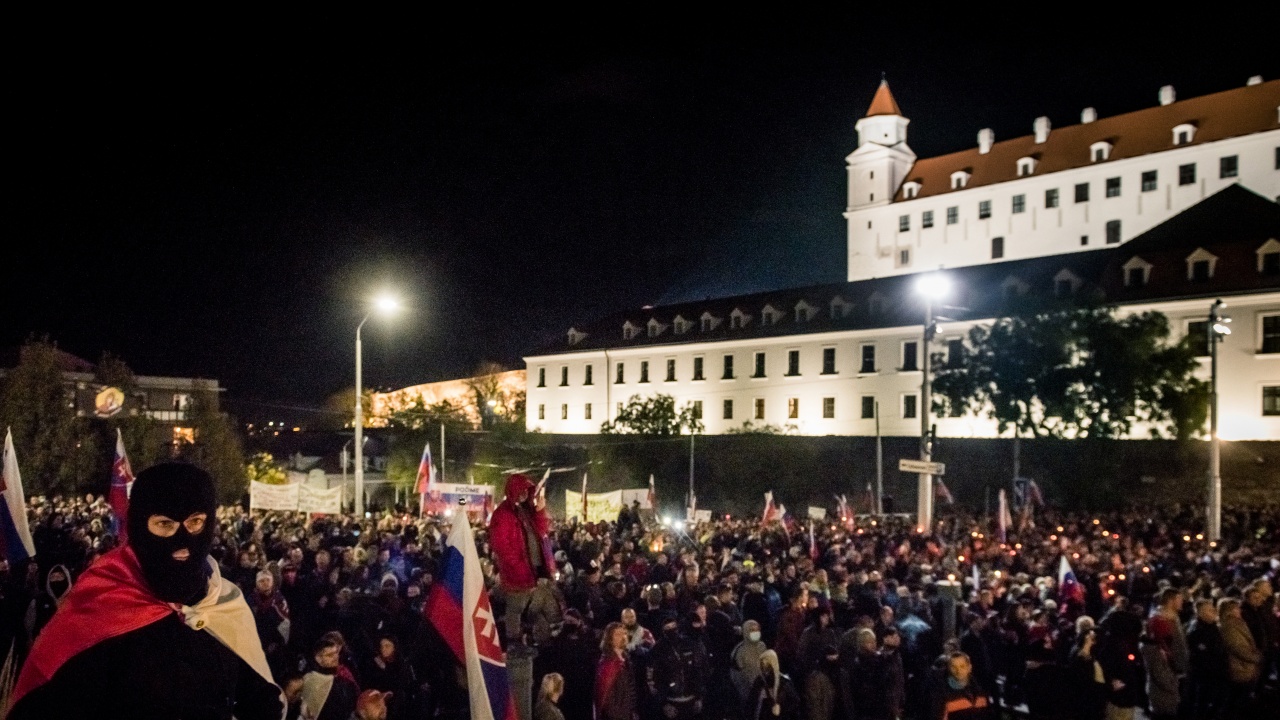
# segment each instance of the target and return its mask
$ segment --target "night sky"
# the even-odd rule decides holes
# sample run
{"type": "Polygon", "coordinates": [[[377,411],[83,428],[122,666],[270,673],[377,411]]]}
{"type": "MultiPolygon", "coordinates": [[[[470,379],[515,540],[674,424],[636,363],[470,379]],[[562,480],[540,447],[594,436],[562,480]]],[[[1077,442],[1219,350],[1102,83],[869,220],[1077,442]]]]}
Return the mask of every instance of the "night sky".
{"type": "Polygon", "coordinates": [[[9,68],[10,218],[1,289],[0,345],[13,347],[31,335],[47,335],[67,351],[96,362],[105,350],[124,359],[137,374],[214,377],[227,389],[223,404],[244,420],[304,419],[330,395],[353,384],[354,328],[377,289],[396,288],[412,308],[403,317],[365,325],[365,384],[381,389],[468,375],[484,360],[521,368],[522,353],[579,322],[628,307],[844,279],[844,157],[856,147],[855,122],[865,112],[883,72],[910,124],[909,143],[921,158],[974,146],[979,128],[992,127],[998,140],[1029,134],[1034,116],[1048,115],[1056,127],[1076,123],[1085,105],[1106,116],[1154,105],[1159,86],[1172,83],[1183,98],[1243,85],[1249,75],[1280,76],[1273,27],[1203,20],[1119,28],[1112,19],[970,29],[954,22],[889,33],[865,9],[861,14],[733,27],[689,21],[678,34],[663,24],[629,30],[550,16],[490,32],[488,25],[344,38],[333,31],[149,43],[148,38],[50,36],[42,54],[9,68]]]}

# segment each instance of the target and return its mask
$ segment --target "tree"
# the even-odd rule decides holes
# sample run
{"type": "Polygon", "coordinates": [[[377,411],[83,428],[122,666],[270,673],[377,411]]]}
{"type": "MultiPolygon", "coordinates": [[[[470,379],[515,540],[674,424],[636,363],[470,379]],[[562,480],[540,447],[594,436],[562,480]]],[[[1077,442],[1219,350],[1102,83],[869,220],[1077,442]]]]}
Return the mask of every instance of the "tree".
{"type": "Polygon", "coordinates": [[[946,364],[938,362],[932,407],[940,414],[962,410],[994,419],[1001,434],[1012,429],[1016,437],[1121,438],[1141,424],[1154,437],[1190,438],[1203,428],[1208,402],[1207,384],[1193,377],[1198,362],[1189,343],[1170,343],[1168,320],[1160,313],[1148,312],[1118,317],[1113,307],[1047,307],[996,319],[991,325],[974,327],[968,335],[962,358],[946,364]]]}
{"type": "Polygon", "coordinates": [[[422,453],[426,442],[433,442],[433,459],[438,465],[441,458],[439,439],[442,425],[451,449],[450,456],[456,457],[464,445],[471,426],[463,406],[445,399],[429,406],[420,394],[386,415],[388,438],[386,477],[398,491],[413,492],[422,453]]]}
{"type": "Polygon", "coordinates": [[[247,490],[244,456],[240,440],[229,417],[216,409],[216,398],[211,390],[201,389],[194,392],[188,413],[188,421],[194,429],[194,446],[176,440],[175,454],[188,456],[213,477],[220,499],[224,502],[238,501],[247,490]]]}
{"type": "Polygon", "coordinates": [[[22,346],[18,365],[0,380],[0,420],[12,433],[26,492],[31,495],[74,490],[77,478],[94,465],[94,443],[88,442],[87,421],[77,416],[68,406],[73,390],[64,380],[57,347],[48,337],[29,340],[22,346]]]}
{"type": "Polygon", "coordinates": [[[285,469],[278,464],[270,453],[260,452],[253,455],[245,466],[245,474],[248,481],[276,485],[284,485],[288,483],[288,478],[285,469]]]}
{"type": "Polygon", "coordinates": [[[619,412],[615,419],[602,424],[601,430],[602,434],[637,434],[655,436],[670,436],[679,435],[685,432],[694,433],[702,432],[704,428],[700,415],[692,403],[687,403],[677,411],[674,398],[665,394],[657,394],[646,398],[632,396],[619,412]]]}

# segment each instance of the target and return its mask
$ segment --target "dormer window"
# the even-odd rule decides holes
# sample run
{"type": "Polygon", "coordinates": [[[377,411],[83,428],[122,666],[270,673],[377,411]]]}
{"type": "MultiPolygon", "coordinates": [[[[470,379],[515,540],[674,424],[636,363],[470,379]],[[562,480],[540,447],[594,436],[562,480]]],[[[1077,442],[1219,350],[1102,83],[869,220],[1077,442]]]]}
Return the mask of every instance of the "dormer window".
{"type": "Polygon", "coordinates": [[[962,189],[966,187],[971,175],[968,171],[961,170],[951,174],[951,188],[954,190],[962,189]]]}
{"type": "Polygon", "coordinates": [[[1090,156],[1092,162],[1101,162],[1109,159],[1113,147],[1110,142],[1102,141],[1093,143],[1090,147],[1090,156]]]}
{"type": "Polygon", "coordinates": [[[1280,241],[1272,237],[1257,250],[1258,262],[1257,261],[1258,273],[1265,275],[1280,275],[1280,241]]]}
{"type": "Polygon", "coordinates": [[[1152,264],[1139,257],[1135,256],[1126,262],[1122,267],[1124,275],[1124,283],[1125,287],[1143,287],[1147,285],[1149,281],[1152,264]]]}
{"type": "Polygon", "coordinates": [[[624,340],[630,340],[636,337],[640,328],[629,320],[623,324],[623,336],[624,340]]]}
{"type": "Polygon", "coordinates": [[[1217,257],[1202,248],[1198,248],[1186,258],[1187,270],[1187,279],[1193,282],[1206,282],[1212,278],[1216,269],[1217,257]]]}
{"type": "Polygon", "coordinates": [[[567,340],[569,345],[575,345],[579,343],[587,337],[587,333],[576,330],[576,328],[570,328],[567,332],[567,340]]]}
{"type": "Polygon", "coordinates": [[[884,311],[885,303],[885,298],[877,291],[870,296],[868,300],[868,312],[873,315],[879,315],[884,311]]]}
{"type": "Polygon", "coordinates": [[[1036,158],[1032,157],[1022,157],[1017,162],[1017,174],[1020,178],[1032,175],[1035,171],[1038,162],[1036,158]]]}
{"type": "Polygon", "coordinates": [[[904,199],[913,199],[917,197],[921,188],[921,183],[914,181],[909,181],[903,184],[902,192],[904,199]]]}
{"type": "Polygon", "coordinates": [[[1197,129],[1195,125],[1191,123],[1185,123],[1173,127],[1173,143],[1175,146],[1188,144],[1193,141],[1197,129]]]}
{"type": "Polygon", "coordinates": [[[830,315],[832,319],[840,319],[848,316],[852,309],[853,304],[845,300],[840,296],[835,296],[830,303],[830,315]]]}
{"type": "Polygon", "coordinates": [[[722,320],[714,316],[709,312],[704,312],[700,317],[700,330],[703,332],[708,332],[713,330],[718,327],[722,320]]]}
{"type": "Polygon", "coordinates": [[[742,329],[750,322],[751,317],[736,307],[730,315],[730,323],[731,329],[742,329]]]}
{"type": "Polygon", "coordinates": [[[648,338],[654,338],[659,336],[667,329],[668,325],[661,323],[655,318],[651,318],[647,325],[648,338]]]}
{"type": "Polygon", "coordinates": [[[766,325],[773,325],[780,321],[784,314],[770,304],[764,307],[761,312],[762,318],[762,323],[766,325]]]}
{"type": "Polygon", "coordinates": [[[808,322],[814,315],[817,309],[802,299],[795,307],[795,319],[796,323],[801,323],[808,322]]]}
{"type": "Polygon", "coordinates": [[[673,319],[673,332],[678,335],[681,335],[689,331],[693,326],[693,322],[685,319],[682,316],[678,315],[673,319]]]}
{"type": "Polygon", "coordinates": [[[1054,294],[1058,297],[1069,297],[1077,292],[1082,282],[1080,278],[1074,273],[1068,269],[1063,268],[1053,279],[1054,285],[1054,294]]]}

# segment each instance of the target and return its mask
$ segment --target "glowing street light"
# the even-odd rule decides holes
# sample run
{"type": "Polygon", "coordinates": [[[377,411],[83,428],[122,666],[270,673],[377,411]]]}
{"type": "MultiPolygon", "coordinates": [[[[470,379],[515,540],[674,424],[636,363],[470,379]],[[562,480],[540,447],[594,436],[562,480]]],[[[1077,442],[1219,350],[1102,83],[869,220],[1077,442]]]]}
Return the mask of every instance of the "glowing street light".
{"type": "MultiPolygon", "coordinates": [[[[931,462],[931,439],[930,435],[931,401],[930,366],[930,346],[937,330],[933,314],[934,303],[943,300],[949,295],[951,283],[948,277],[941,273],[935,272],[922,275],[916,281],[914,291],[924,299],[925,308],[921,357],[922,381],[919,413],[921,418],[920,459],[925,463],[931,462]]],[[[933,481],[931,473],[920,473],[918,483],[917,526],[921,529],[931,529],[933,512],[933,481]]]]}
{"type": "Polygon", "coordinates": [[[363,515],[364,511],[363,413],[362,400],[362,351],[361,330],[363,326],[374,314],[389,315],[399,311],[401,307],[399,300],[393,296],[385,293],[374,299],[374,307],[364,317],[357,326],[355,338],[355,393],[354,448],[355,471],[354,509],[357,516],[363,515]]]}

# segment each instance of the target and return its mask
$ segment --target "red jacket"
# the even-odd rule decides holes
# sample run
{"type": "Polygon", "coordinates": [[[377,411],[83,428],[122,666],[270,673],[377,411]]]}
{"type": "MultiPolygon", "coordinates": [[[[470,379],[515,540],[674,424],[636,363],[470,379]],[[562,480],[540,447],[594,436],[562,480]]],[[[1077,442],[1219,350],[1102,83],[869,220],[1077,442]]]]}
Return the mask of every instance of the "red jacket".
{"type": "MultiPolygon", "coordinates": [[[[489,522],[489,538],[498,570],[501,587],[509,591],[526,591],[535,587],[538,577],[529,556],[528,546],[516,506],[519,496],[528,489],[531,493],[535,485],[522,473],[508,477],[505,490],[506,498],[494,511],[489,522]]],[[[554,576],[555,566],[547,535],[550,521],[544,509],[535,511],[530,507],[531,503],[526,502],[526,506],[548,578],[554,576]]]]}

